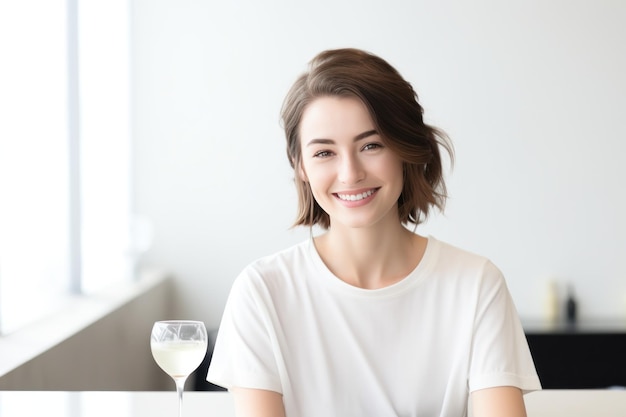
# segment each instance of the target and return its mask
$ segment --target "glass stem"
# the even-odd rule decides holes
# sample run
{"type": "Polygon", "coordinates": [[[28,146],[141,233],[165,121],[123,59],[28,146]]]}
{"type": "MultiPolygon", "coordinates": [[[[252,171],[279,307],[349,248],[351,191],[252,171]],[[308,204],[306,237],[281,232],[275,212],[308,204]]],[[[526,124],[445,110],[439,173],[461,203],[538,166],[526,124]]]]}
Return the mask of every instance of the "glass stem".
{"type": "Polygon", "coordinates": [[[183,400],[184,384],[185,386],[186,377],[178,377],[174,379],[176,385],[176,389],[178,397],[179,409],[179,417],[182,417],[183,400]]]}

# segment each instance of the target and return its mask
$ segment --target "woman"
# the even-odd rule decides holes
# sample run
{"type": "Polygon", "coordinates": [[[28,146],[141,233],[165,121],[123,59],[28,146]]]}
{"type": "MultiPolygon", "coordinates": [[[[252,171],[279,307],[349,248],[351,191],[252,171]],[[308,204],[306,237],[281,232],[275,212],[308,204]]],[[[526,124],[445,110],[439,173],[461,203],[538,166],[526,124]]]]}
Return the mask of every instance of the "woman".
{"type": "Polygon", "coordinates": [[[471,403],[474,416],[526,416],[522,393],[541,388],[513,302],[500,271],[488,260],[413,231],[434,208],[442,209],[446,198],[440,150],[451,151],[444,134],[423,123],[422,108],[412,87],[383,59],[358,49],[324,51],[312,60],[308,71],[297,80],[285,99],[282,113],[289,160],[294,169],[299,198],[299,212],[295,225],[320,226],[325,232],[291,248],[259,260],[247,267],[235,281],[226,306],[207,380],[228,388],[233,394],[238,417],[465,416],[471,403]]]}

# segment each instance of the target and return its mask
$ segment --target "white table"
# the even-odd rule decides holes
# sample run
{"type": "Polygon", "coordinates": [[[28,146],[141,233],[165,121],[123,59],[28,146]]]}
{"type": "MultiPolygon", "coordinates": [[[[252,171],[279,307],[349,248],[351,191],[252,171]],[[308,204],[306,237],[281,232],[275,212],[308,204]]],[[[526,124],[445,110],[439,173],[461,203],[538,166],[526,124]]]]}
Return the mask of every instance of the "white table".
{"type": "MultiPolygon", "coordinates": [[[[175,391],[140,392],[102,391],[72,392],[50,391],[0,391],[0,417],[135,417],[178,417],[178,400],[175,391]]],[[[183,417],[190,417],[199,416],[206,417],[234,417],[234,407],[231,395],[225,392],[185,392],[183,403],[183,417]]]]}
{"type": "MultiPolygon", "coordinates": [[[[1,391],[0,396],[0,417],[162,417],[178,417],[177,395],[173,392],[118,392],[110,391],[88,392],[30,391],[1,391]]],[[[528,394],[525,398],[529,417],[626,417],[626,390],[545,390],[528,394]]],[[[185,392],[183,412],[184,417],[234,417],[234,408],[231,395],[224,392],[185,392]]]]}
{"type": "Polygon", "coordinates": [[[530,393],[525,396],[525,400],[528,416],[529,417],[626,417],[626,390],[544,390],[530,393]]]}

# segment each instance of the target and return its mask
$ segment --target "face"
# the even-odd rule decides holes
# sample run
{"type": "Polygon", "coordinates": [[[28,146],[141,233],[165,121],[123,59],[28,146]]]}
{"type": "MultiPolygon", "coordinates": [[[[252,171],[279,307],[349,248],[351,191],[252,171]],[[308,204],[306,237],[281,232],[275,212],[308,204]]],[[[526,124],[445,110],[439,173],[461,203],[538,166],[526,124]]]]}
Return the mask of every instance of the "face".
{"type": "Polygon", "coordinates": [[[307,106],[303,114],[300,125],[300,141],[302,160],[300,176],[305,181],[309,183],[315,200],[330,217],[332,228],[342,225],[348,227],[364,227],[373,226],[383,221],[399,221],[397,203],[403,187],[403,169],[401,160],[387,147],[377,131],[366,107],[361,101],[355,98],[337,97],[323,97],[317,99],[307,106]]]}

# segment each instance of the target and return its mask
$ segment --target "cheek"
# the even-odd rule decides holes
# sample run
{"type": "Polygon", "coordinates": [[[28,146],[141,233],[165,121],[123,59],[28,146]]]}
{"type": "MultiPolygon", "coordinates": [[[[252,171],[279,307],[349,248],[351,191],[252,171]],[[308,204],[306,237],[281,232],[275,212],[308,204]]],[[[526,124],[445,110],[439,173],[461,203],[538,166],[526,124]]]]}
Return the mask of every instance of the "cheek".
{"type": "Polygon", "coordinates": [[[401,161],[396,158],[392,158],[387,162],[386,166],[381,168],[385,171],[384,175],[390,183],[391,183],[398,194],[398,196],[401,194],[404,187],[404,167],[401,161]]]}
{"type": "Polygon", "coordinates": [[[325,183],[325,181],[324,174],[318,170],[307,170],[306,178],[308,178],[306,180],[311,186],[313,188],[319,187],[325,183]]]}
{"type": "Polygon", "coordinates": [[[393,155],[389,155],[389,156],[379,159],[376,164],[375,169],[379,176],[384,176],[388,180],[396,180],[403,181],[404,171],[403,163],[399,159],[393,155]]]}
{"type": "Polygon", "coordinates": [[[317,164],[312,164],[312,166],[306,166],[306,163],[301,170],[301,177],[304,181],[308,182],[314,194],[316,194],[316,190],[323,192],[332,184],[333,180],[332,175],[332,171],[329,166],[324,166],[317,164]]]}
{"type": "Polygon", "coordinates": [[[401,177],[399,178],[403,178],[404,174],[404,165],[402,161],[397,157],[394,154],[394,156],[390,158],[389,165],[395,171],[395,175],[401,177]]]}

